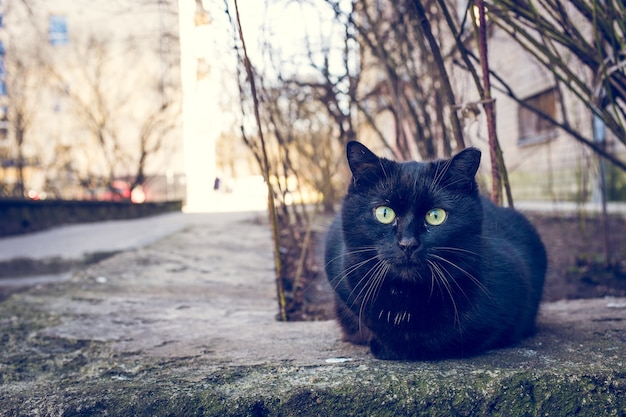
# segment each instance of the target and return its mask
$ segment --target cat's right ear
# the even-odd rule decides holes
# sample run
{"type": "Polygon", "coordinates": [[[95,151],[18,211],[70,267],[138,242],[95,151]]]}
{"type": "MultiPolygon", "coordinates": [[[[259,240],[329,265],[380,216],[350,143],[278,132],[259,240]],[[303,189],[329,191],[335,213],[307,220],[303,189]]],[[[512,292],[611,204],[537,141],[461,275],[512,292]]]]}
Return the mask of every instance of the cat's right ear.
{"type": "Polygon", "coordinates": [[[353,184],[355,185],[363,183],[373,183],[379,180],[384,175],[384,171],[381,159],[378,157],[365,146],[357,141],[350,141],[347,145],[346,151],[348,163],[353,176],[353,184]]]}

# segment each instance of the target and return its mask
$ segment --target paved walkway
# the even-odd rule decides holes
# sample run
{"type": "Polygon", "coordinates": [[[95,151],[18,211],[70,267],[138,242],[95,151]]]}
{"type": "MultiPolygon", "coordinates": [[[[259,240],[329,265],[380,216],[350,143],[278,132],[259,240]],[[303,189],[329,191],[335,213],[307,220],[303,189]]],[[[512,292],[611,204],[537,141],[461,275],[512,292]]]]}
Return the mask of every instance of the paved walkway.
{"type": "MultiPolygon", "coordinates": [[[[185,213],[178,212],[136,219],[109,221],[66,225],[43,231],[23,235],[0,238],[0,268],[5,269],[0,271],[0,301],[18,289],[46,283],[68,281],[76,269],[83,265],[85,260],[94,255],[103,254],[107,257],[119,252],[145,247],[184,229],[210,223],[218,218],[234,219],[252,216],[248,212],[222,213],[185,213]]],[[[262,211],[258,211],[256,215],[262,217],[267,215],[262,211]]]]}
{"type": "Polygon", "coordinates": [[[121,251],[145,246],[195,223],[202,222],[209,215],[195,214],[184,214],[179,212],[138,219],[110,221],[69,225],[38,232],[23,235],[0,238],[0,262],[16,258],[44,259],[56,257],[68,259],[79,258],[89,253],[121,251]]]}

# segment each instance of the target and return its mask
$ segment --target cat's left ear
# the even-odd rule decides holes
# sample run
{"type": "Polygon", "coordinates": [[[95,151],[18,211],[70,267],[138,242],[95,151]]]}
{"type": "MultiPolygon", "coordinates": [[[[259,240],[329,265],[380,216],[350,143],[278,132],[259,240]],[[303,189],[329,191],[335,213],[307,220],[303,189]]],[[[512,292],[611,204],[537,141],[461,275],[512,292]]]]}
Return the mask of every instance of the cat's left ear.
{"type": "Polygon", "coordinates": [[[372,152],[364,145],[356,141],[352,141],[347,144],[346,151],[348,163],[353,176],[354,184],[361,183],[373,183],[379,180],[384,174],[384,170],[381,163],[381,159],[372,152]]]}
{"type": "Polygon", "coordinates": [[[469,147],[460,152],[451,159],[448,170],[448,174],[454,177],[455,183],[460,179],[466,181],[460,181],[466,185],[470,185],[472,188],[476,188],[475,176],[480,165],[481,151],[473,147],[469,147]]]}
{"type": "Polygon", "coordinates": [[[457,154],[451,159],[450,169],[460,174],[463,174],[469,177],[474,178],[479,167],[481,158],[481,152],[479,149],[472,147],[468,147],[457,154]]]}

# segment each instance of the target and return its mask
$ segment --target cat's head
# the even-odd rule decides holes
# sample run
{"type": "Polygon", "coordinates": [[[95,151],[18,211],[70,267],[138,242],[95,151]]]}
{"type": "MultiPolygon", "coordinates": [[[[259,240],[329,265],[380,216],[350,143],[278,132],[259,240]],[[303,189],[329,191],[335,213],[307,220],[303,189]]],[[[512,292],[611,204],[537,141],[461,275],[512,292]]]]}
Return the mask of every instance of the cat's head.
{"type": "Polygon", "coordinates": [[[345,242],[353,260],[359,263],[369,257],[373,261],[383,260],[391,275],[410,281],[429,280],[434,269],[452,270],[464,268],[468,254],[475,254],[479,243],[482,220],[482,210],[475,177],[480,161],[480,151],[474,148],[465,149],[451,159],[428,162],[396,162],[377,156],[359,142],[350,142],[347,146],[347,158],[353,178],[344,201],[342,215],[345,242]]]}

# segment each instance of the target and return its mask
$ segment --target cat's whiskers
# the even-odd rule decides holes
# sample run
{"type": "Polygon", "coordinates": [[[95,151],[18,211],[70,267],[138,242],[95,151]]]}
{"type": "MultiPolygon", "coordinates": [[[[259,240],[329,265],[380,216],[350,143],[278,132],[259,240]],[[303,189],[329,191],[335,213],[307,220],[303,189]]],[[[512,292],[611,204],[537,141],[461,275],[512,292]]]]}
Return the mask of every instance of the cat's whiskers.
{"type": "Polygon", "coordinates": [[[483,255],[475,251],[468,250],[463,248],[451,247],[433,247],[432,249],[436,251],[441,251],[445,252],[446,251],[456,253],[465,254],[483,258],[483,255]]]}
{"type": "Polygon", "coordinates": [[[433,266],[431,265],[431,261],[426,260],[427,264],[428,267],[431,273],[431,287],[428,299],[427,301],[430,302],[431,299],[434,293],[434,288],[436,282],[438,286],[441,291],[441,286],[438,281],[438,280],[435,279],[435,273],[433,270],[433,266]]]}
{"type": "MultiPolygon", "coordinates": [[[[358,249],[350,251],[350,252],[343,253],[331,259],[325,263],[324,268],[341,258],[343,258],[347,256],[355,254],[362,253],[377,251],[377,249],[374,245],[370,247],[362,247],[358,249]]],[[[372,259],[371,257],[370,260],[372,259]]]]}
{"type": "MultiPolygon", "coordinates": [[[[341,276],[333,286],[333,290],[336,290],[343,280],[347,278],[350,274],[364,265],[377,257],[377,254],[357,263],[352,265],[348,269],[344,270],[341,276]]],[[[331,264],[339,259],[350,255],[362,253],[372,252],[376,252],[378,248],[372,247],[362,247],[362,248],[351,251],[337,256],[328,261],[325,265],[325,269],[331,264]]]]}
{"type": "Polygon", "coordinates": [[[443,163],[436,164],[436,170],[434,175],[433,180],[429,188],[429,192],[433,193],[433,190],[437,188],[445,176],[451,164],[451,159],[443,163]]]}
{"type": "Polygon", "coordinates": [[[438,262],[435,262],[436,266],[437,264],[441,270],[442,271],[446,274],[448,282],[454,283],[459,292],[462,294],[467,301],[471,301],[470,297],[467,294],[464,290],[464,288],[447,268],[442,264],[438,262]]]}
{"type": "MultiPolygon", "coordinates": [[[[352,289],[346,301],[352,299],[352,303],[348,307],[352,308],[363,294],[363,298],[359,306],[359,315],[358,319],[359,331],[361,331],[364,308],[377,297],[389,267],[386,262],[376,255],[350,266],[338,281],[335,287],[351,274],[369,262],[377,259],[376,263],[365,273],[352,289]]],[[[351,253],[367,252],[365,250],[358,250],[351,253]]]]}
{"type": "Polygon", "coordinates": [[[369,291],[369,286],[367,285],[371,282],[371,278],[375,277],[383,262],[379,258],[376,263],[363,275],[355,285],[350,294],[353,299],[351,306],[352,307],[361,296],[365,290],[366,292],[366,296],[369,291]],[[358,290],[358,293],[355,292],[358,290]]]}
{"type": "Polygon", "coordinates": [[[449,181],[442,187],[440,188],[444,189],[452,187],[457,185],[458,184],[462,184],[466,182],[466,179],[462,178],[460,178],[453,181],[449,181]]]}
{"type": "Polygon", "coordinates": [[[449,277],[449,272],[441,265],[431,260],[426,260],[430,268],[434,278],[440,287],[440,289],[442,285],[445,289],[451,301],[453,307],[454,315],[454,320],[455,326],[458,326],[459,330],[461,327],[459,314],[458,309],[452,289],[451,284],[446,276],[446,272],[449,277]]]}
{"type": "MultiPolygon", "coordinates": [[[[449,265],[458,270],[464,275],[480,289],[484,294],[490,298],[492,297],[489,291],[481,281],[472,274],[465,269],[458,265],[458,264],[438,255],[432,253],[428,256],[430,256],[449,265]]],[[[460,285],[454,280],[457,286],[466,297],[467,299],[467,296],[460,285]]]]}
{"type": "Polygon", "coordinates": [[[382,161],[383,160],[379,160],[379,165],[383,174],[385,179],[388,179],[389,177],[385,169],[385,167],[382,161]]]}
{"type": "MultiPolygon", "coordinates": [[[[371,278],[366,281],[356,298],[360,297],[364,290],[365,292],[359,308],[359,328],[361,325],[364,311],[368,304],[373,303],[377,298],[388,271],[390,267],[387,262],[379,259],[375,266],[371,268],[366,275],[371,275],[371,278]]],[[[363,281],[362,279],[359,284],[363,281]]]]}
{"type": "MultiPolygon", "coordinates": [[[[354,306],[365,290],[365,294],[359,306],[358,326],[360,332],[362,327],[364,309],[367,304],[375,300],[389,268],[386,262],[375,255],[353,265],[346,269],[341,277],[335,285],[335,289],[345,279],[351,274],[376,258],[377,261],[363,276],[355,285],[348,296],[346,303],[351,297],[353,302],[349,305],[350,309],[354,306]],[[360,286],[361,288],[357,294],[354,293],[360,286]]],[[[348,254],[364,253],[375,249],[363,248],[351,252],[348,254]]]]}
{"type": "MultiPolygon", "coordinates": [[[[322,272],[318,272],[315,276],[313,280],[303,289],[303,293],[306,293],[310,288],[314,286],[315,282],[322,277],[325,278],[322,272]]],[[[346,256],[342,254],[335,257],[330,260],[324,264],[323,270],[326,270],[327,267],[338,259],[346,256]]],[[[377,249],[373,247],[371,248],[364,248],[357,250],[349,253],[358,253],[362,252],[373,251],[377,249]]],[[[344,275],[336,284],[331,286],[335,291],[337,287],[345,277],[344,275]]]]}
{"type": "Polygon", "coordinates": [[[354,272],[369,262],[377,258],[374,256],[357,263],[356,263],[345,269],[344,273],[341,276],[337,281],[333,288],[336,290],[341,282],[347,278],[354,272]]]}

